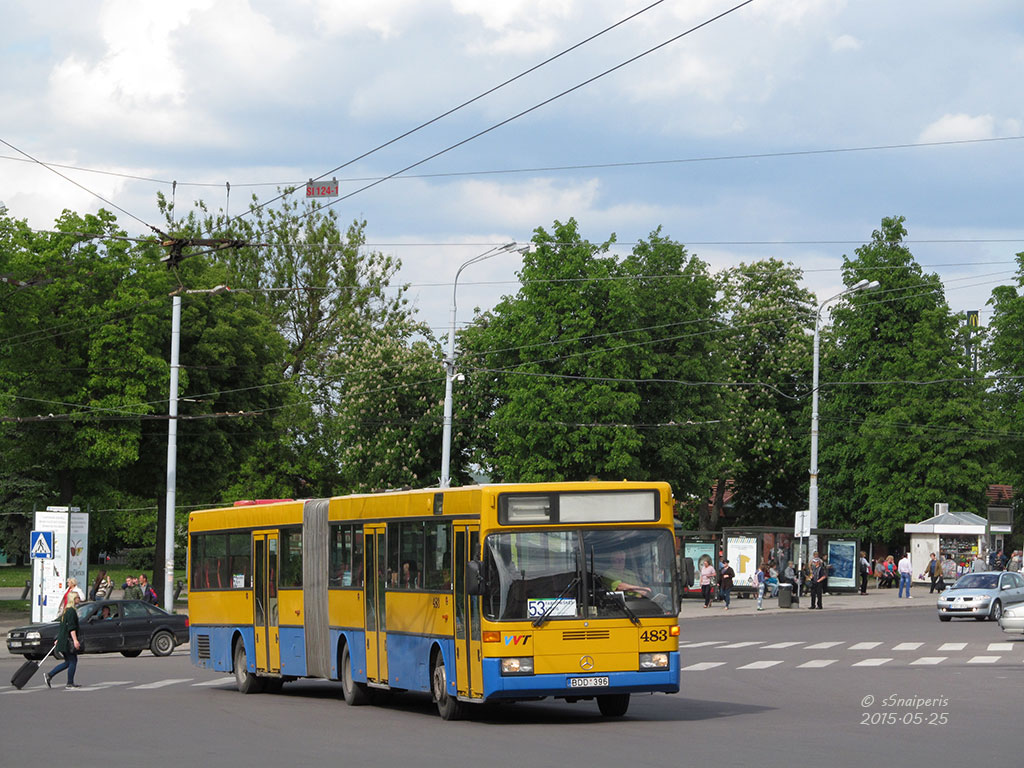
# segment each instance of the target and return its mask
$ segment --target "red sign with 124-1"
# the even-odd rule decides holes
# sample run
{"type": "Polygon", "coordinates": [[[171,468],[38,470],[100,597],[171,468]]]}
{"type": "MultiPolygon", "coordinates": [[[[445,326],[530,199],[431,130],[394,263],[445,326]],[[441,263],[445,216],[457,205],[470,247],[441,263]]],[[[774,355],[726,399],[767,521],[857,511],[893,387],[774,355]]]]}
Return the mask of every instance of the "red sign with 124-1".
{"type": "Polygon", "coordinates": [[[313,181],[311,178],[306,185],[306,197],[336,197],[339,193],[339,185],[336,177],[329,181],[313,181]]]}

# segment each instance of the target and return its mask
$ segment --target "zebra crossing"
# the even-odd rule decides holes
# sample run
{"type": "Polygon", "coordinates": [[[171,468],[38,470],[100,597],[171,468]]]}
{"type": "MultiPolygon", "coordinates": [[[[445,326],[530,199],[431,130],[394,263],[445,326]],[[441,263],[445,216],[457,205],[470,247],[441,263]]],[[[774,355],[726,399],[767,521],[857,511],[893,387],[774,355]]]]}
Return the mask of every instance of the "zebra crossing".
{"type": "Polygon", "coordinates": [[[798,669],[821,669],[838,665],[856,668],[876,668],[888,665],[935,666],[946,664],[991,665],[1024,662],[1024,642],[947,642],[931,645],[924,642],[910,641],[887,643],[883,641],[778,641],[751,641],[705,640],[692,642],[680,641],[681,672],[702,672],[729,666],[737,670],[764,670],[786,665],[798,669]],[[863,652],[873,652],[866,657],[863,652]]]}

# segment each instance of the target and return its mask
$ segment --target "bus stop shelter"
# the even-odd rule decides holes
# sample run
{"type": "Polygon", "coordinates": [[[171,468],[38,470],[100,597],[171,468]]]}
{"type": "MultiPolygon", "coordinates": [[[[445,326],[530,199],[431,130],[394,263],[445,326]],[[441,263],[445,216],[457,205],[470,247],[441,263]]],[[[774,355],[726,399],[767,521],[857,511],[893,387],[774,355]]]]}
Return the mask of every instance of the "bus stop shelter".
{"type": "MultiPolygon", "coordinates": [[[[679,558],[690,558],[694,565],[695,572],[699,577],[699,572],[704,560],[708,560],[717,569],[719,554],[722,550],[723,531],[683,530],[678,526],[675,533],[679,558]]],[[[695,578],[693,586],[683,588],[683,597],[701,597],[699,578],[695,578]]]]}

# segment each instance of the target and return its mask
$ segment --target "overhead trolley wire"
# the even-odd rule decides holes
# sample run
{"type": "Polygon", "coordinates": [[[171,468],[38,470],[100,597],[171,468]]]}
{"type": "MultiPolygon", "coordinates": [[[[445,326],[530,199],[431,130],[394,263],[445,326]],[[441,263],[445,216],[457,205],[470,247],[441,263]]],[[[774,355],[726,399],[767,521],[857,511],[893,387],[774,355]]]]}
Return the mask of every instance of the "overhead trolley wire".
{"type": "MultiPolygon", "coordinates": [[[[399,178],[404,180],[533,173],[614,168],[641,167],[757,159],[765,159],[938,147],[1024,140],[1024,135],[925,142],[912,142],[872,145],[779,151],[631,161],[612,161],[550,166],[441,172],[416,174],[404,174],[399,178]]],[[[44,163],[49,168],[60,168],[117,177],[168,186],[223,188],[225,182],[194,182],[155,178],[58,163],[44,163]]],[[[287,180],[258,182],[233,182],[232,187],[238,188],[298,186],[306,180],[287,180]]],[[[338,181],[355,183],[383,179],[379,176],[342,178],[338,181]]],[[[21,162],[37,162],[7,155],[0,155],[0,159],[21,162]]],[[[774,243],[780,241],[750,241],[754,244],[774,243]]],[[[812,243],[827,242],[845,243],[849,241],[807,241],[812,243]]],[[[1001,238],[984,242],[1008,242],[1001,238]]],[[[486,246],[488,243],[471,243],[475,246],[486,246]]],[[[957,242],[943,240],[927,242],[957,242]]],[[[424,243],[434,247],[438,243],[424,243]]]]}
{"type": "MultiPolygon", "coordinates": [[[[333,174],[397,142],[493,93],[560,58],[661,4],[665,0],[656,1],[579,42],[476,96],[409,130],[314,178],[313,181],[325,178],[329,174],[333,174]]],[[[261,208],[286,196],[286,191],[256,207],[261,208]]],[[[247,211],[235,218],[240,218],[246,215],[247,211]]]]}
{"type": "Polygon", "coordinates": [[[23,155],[31,161],[41,166],[103,202],[133,219],[156,234],[166,238],[166,235],[157,228],[125,209],[113,202],[108,200],[98,193],[88,188],[61,172],[10,143],[0,137],[0,143],[23,155]]]}
{"type": "Polygon", "coordinates": [[[755,1],[745,0],[737,5],[704,21],[677,35],[565,90],[509,117],[491,126],[403,168],[324,204],[324,208],[333,206],[356,195],[428,162],[545,106],[649,55],[713,23],[755,1]]]}

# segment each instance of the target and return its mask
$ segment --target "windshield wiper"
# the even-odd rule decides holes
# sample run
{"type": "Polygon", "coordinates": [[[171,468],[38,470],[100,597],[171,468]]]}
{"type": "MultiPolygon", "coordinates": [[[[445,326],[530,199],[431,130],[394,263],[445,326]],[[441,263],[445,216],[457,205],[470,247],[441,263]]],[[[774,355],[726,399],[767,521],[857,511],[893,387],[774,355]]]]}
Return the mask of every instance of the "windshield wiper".
{"type": "Polygon", "coordinates": [[[565,595],[579,584],[581,580],[578,553],[576,553],[575,560],[576,572],[573,578],[548,606],[541,615],[536,618],[532,623],[533,626],[539,628],[546,620],[565,595]]]}
{"type": "Polygon", "coordinates": [[[624,592],[607,592],[606,594],[611,595],[616,605],[621,608],[634,625],[640,626],[640,621],[638,617],[628,606],[626,603],[624,592]]]}

